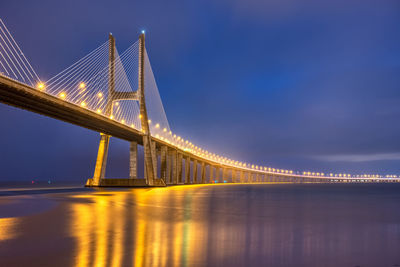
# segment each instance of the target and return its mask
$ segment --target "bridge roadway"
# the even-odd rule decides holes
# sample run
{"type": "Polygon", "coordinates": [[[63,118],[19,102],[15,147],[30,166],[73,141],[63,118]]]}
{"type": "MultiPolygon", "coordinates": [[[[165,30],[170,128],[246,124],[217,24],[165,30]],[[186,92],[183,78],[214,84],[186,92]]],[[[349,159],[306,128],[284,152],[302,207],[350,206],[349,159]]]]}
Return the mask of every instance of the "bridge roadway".
{"type": "MultiPolygon", "coordinates": [[[[16,107],[60,120],[128,141],[137,143],[143,146],[143,132],[123,124],[90,110],[75,104],[66,101],[9,78],[0,75],[0,102],[16,107]]],[[[217,169],[217,175],[213,177],[214,172],[208,180],[219,179],[219,170],[222,169],[223,176],[222,179],[225,180],[227,170],[231,170],[231,180],[238,182],[248,181],[255,182],[282,182],[286,181],[293,182],[355,182],[359,181],[368,182],[400,182],[400,178],[391,179],[383,178],[361,178],[325,177],[295,174],[278,173],[252,169],[244,167],[239,167],[210,160],[179,148],[167,142],[151,137],[156,145],[157,151],[162,151],[162,147],[167,147],[167,154],[174,153],[187,160],[202,164],[202,168],[208,167],[217,169]],[[240,178],[237,176],[240,172],[240,178]],[[247,178],[243,177],[247,174],[247,178]]],[[[204,177],[198,177],[197,172],[192,179],[204,183],[204,177]]],[[[186,178],[180,177],[181,183],[190,181],[190,177],[185,174],[186,178]]],[[[185,173],[190,173],[190,165],[186,164],[186,169],[185,173]]],[[[171,176],[167,184],[174,183],[171,176]]],[[[177,172],[182,171],[178,168],[177,172]]],[[[203,169],[201,173],[206,172],[203,169]]]]}

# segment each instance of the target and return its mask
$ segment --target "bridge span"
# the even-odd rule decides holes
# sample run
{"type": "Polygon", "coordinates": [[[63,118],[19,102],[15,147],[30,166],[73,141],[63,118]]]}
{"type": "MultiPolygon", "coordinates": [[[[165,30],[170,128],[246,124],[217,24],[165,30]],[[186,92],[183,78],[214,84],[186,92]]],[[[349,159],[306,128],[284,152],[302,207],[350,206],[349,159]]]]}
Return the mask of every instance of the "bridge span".
{"type": "MultiPolygon", "coordinates": [[[[307,182],[330,183],[339,183],[400,182],[400,178],[396,176],[385,177],[378,175],[366,175],[330,174],[311,172],[297,172],[243,163],[210,153],[179,137],[171,132],[159,97],[145,47],[145,34],[143,33],[128,53],[119,54],[116,50],[114,37],[110,34],[109,41],[93,52],[93,59],[87,56],[47,82],[43,82],[38,79],[23,79],[23,66],[31,66],[25,59],[18,56],[18,47],[10,34],[0,40],[8,40],[7,45],[0,46],[8,57],[0,57],[0,102],[6,104],[87,128],[100,133],[100,143],[93,177],[87,180],[86,186],[161,186],[185,184],[222,183],[260,183],[281,182],[302,183],[307,182]],[[130,142],[129,179],[107,179],[105,175],[110,137],[119,138],[130,142]],[[145,175],[141,178],[137,177],[138,145],[143,146],[145,175]],[[108,49],[107,63],[97,71],[91,70],[95,64],[99,65],[97,52],[108,49]],[[148,110],[157,105],[162,116],[159,122],[152,122],[148,110]],[[131,78],[123,62],[128,58],[137,65],[131,78]],[[121,112],[124,100],[136,103],[133,108],[121,112]],[[127,122],[130,115],[131,121],[127,122]]],[[[6,29],[1,20],[1,27],[6,29]]],[[[9,33],[7,29],[3,34],[9,33]]]]}

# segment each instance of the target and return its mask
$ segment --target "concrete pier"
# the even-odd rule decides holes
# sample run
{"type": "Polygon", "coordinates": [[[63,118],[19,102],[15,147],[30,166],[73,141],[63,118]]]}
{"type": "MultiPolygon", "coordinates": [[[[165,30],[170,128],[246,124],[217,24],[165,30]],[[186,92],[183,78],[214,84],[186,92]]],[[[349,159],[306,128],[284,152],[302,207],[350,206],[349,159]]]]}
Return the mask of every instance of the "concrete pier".
{"type": "Polygon", "coordinates": [[[190,169],[190,165],[191,161],[190,157],[186,157],[185,160],[185,179],[184,184],[190,184],[191,182],[190,169]]]}
{"type": "Polygon", "coordinates": [[[130,142],[130,149],[129,168],[129,179],[137,179],[137,161],[138,155],[137,142],[130,142]]]}
{"type": "Polygon", "coordinates": [[[201,162],[201,183],[204,184],[206,183],[206,167],[204,162],[201,162]]]}
{"type": "Polygon", "coordinates": [[[195,160],[193,162],[193,183],[195,184],[199,183],[198,172],[198,162],[199,161],[195,160]]]}
{"type": "Polygon", "coordinates": [[[109,145],[110,136],[100,133],[101,136],[98,151],[97,157],[94,174],[93,177],[93,184],[95,185],[100,183],[100,180],[105,178],[105,174],[106,170],[107,160],[109,145]]]}
{"type": "Polygon", "coordinates": [[[177,152],[178,151],[174,150],[172,151],[171,152],[171,183],[174,184],[178,184],[178,173],[177,164],[178,166],[177,159],[177,152]]]}
{"type": "Polygon", "coordinates": [[[182,166],[183,164],[183,156],[182,154],[178,152],[177,155],[177,184],[182,184],[183,182],[183,176],[182,178],[183,170],[182,166]]]}
{"type": "Polygon", "coordinates": [[[167,179],[167,167],[168,151],[168,147],[166,146],[161,146],[160,151],[160,178],[164,180],[166,184],[168,182],[167,179]]]}

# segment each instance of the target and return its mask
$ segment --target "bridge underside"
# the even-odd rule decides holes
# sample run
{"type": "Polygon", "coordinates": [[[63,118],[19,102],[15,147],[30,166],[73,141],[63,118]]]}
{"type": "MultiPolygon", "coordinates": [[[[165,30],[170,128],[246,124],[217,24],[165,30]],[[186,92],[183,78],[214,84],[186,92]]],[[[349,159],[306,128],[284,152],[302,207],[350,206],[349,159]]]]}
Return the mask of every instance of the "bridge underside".
{"type": "Polygon", "coordinates": [[[122,139],[129,141],[135,141],[142,145],[142,133],[136,129],[109,119],[109,118],[97,113],[81,107],[45,93],[26,85],[0,75],[0,102],[57,119],[99,132],[103,133],[122,139]]]}

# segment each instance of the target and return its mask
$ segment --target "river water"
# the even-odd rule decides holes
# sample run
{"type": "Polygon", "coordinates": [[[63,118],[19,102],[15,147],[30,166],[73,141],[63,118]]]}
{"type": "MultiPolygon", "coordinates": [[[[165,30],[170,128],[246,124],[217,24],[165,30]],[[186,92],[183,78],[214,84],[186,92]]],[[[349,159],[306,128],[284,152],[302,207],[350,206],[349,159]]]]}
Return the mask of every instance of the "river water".
{"type": "Polygon", "coordinates": [[[265,184],[239,185],[221,184],[211,185],[177,186],[168,188],[99,190],[80,188],[37,189],[28,191],[7,189],[0,191],[0,266],[158,266],[269,266],[273,267],[288,266],[347,266],[351,267],[360,266],[400,266],[400,184],[265,184]]]}

